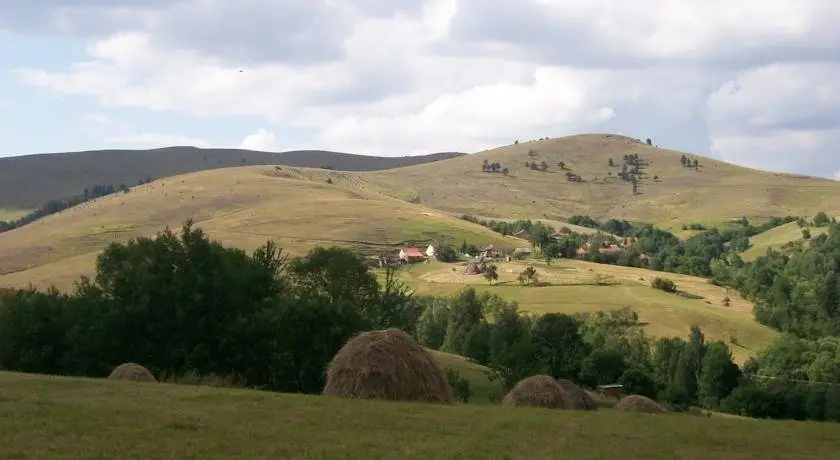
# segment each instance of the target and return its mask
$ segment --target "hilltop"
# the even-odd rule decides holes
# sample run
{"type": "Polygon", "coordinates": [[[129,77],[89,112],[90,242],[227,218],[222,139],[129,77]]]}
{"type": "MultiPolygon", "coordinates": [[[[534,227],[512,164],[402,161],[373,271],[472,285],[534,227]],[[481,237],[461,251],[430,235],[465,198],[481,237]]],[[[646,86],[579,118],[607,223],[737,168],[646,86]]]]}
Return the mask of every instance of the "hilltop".
{"type": "Polygon", "coordinates": [[[499,218],[541,218],[561,220],[575,214],[586,214],[599,219],[614,218],[653,223],[674,230],[687,223],[701,223],[708,226],[745,216],[752,221],[793,214],[810,216],[821,210],[834,214],[840,213],[840,182],[827,179],[762,171],[743,167],[687,153],[651,146],[631,138],[609,134],[584,134],[559,138],[523,142],[444,161],[384,171],[360,173],[358,177],[372,188],[394,197],[403,197],[410,193],[420,204],[456,214],[464,213],[499,218]],[[625,155],[637,155],[640,172],[636,196],[630,182],[619,179],[625,155]],[[501,171],[506,168],[508,173],[482,171],[484,161],[501,171]],[[691,163],[690,167],[683,166],[682,157],[691,163]],[[540,170],[544,161],[547,171],[540,170]],[[526,165],[534,162],[537,169],[526,165]]]}
{"type": "Polygon", "coordinates": [[[86,188],[99,184],[118,186],[124,184],[130,187],[142,181],[199,171],[247,165],[280,165],[317,168],[325,167],[346,171],[367,171],[388,169],[454,158],[465,154],[452,152],[400,157],[370,156],[319,150],[300,150],[275,153],[237,149],[224,149],[178,146],[144,150],[102,150],[28,155],[0,158],[0,220],[4,220],[3,210],[29,210],[42,205],[48,201],[78,195],[86,188]]]}
{"type": "Polygon", "coordinates": [[[652,459],[695,458],[739,459],[754,458],[823,459],[835,455],[840,425],[828,423],[790,422],[676,414],[639,414],[611,410],[560,412],[556,410],[492,405],[462,405],[448,406],[330,398],[233,389],[45,376],[0,372],[3,407],[15,416],[0,420],[0,449],[7,458],[47,459],[112,458],[201,458],[205,460],[239,458],[517,458],[530,459],[557,458],[594,459],[626,457],[652,459]]]}
{"type": "Polygon", "coordinates": [[[112,241],[125,242],[134,237],[153,235],[167,226],[178,228],[188,218],[221,242],[251,251],[270,238],[291,255],[302,255],[312,247],[337,245],[355,248],[365,253],[396,252],[398,245],[439,243],[460,244],[465,240],[475,244],[495,244],[509,248],[529,244],[522,240],[503,236],[479,225],[467,222],[432,209],[383,196],[358,187],[345,187],[338,183],[352,179],[345,173],[314,169],[272,166],[254,166],[203,171],[159,180],[118,193],[100,198],[46,217],[28,225],[0,234],[0,286],[26,286],[29,282],[44,288],[53,283],[67,289],[80,275],[92,271],[97,253],[112,241]],[[337,183],[326,183],[328,176],[337,183]]]}

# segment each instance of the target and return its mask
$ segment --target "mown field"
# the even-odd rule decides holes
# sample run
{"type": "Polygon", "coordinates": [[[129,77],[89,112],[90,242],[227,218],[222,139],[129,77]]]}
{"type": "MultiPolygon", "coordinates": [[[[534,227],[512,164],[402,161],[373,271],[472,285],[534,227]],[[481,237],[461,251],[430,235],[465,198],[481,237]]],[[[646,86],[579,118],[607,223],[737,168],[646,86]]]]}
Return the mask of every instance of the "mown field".
{"type": "Polygon", "coordinates": [[[639,414],[611,411],[575,412],[482,405],[446,406],[353,400],[206,387],[56,377],[0,372],[0,450],[3,458],[32,460],[125,459],[259,459],[278,458],[319,459],[360,458],[591,459],[620,458],[668,459],[683,458],[745,459],[764,458],[785,459],[834,458],[840,431],[839,424],[702,417],[682,414],[639,414]]]}
{"type": "Polygon", "coordinates": [[[499,280],[491,285],[480,275],[465,275],[463,264],[432,263],[409,266],[399,272],[401,279],[418,293],[440,295],[454,294],[466,286],[473,286],[480,291],[486,291],[517,302],[522,310],[535,313],[561,312],[566,313],[591,312],[617,309],[628,305],[638,313],[648,334],[663,337],[672,336],[685,337],[692,325],[698,325],[709,340],[723,340],[731,347],[736,362],[741,363],[779,336],[777,332],[756,322],[752,315],[752,305],[735,293],[709,283],[703,278],[646,270],[563,259],[547,265],[540,260],[529,263],[536,268],[540,281],[550,283],[546,286],[519,286],[515,278],[530,264],[523,262],[498,263],[499,280]],[[682,293],[672,294],[651,288],[650,283],[656,276],[673,280],[682,293]],[[723,298],[730,296],[730,307],[723,306],[723,298]]]}
{"type": "Polygon", "coordinates": [[[30,283],[42,289],[54,284],[63,289],[70,288],[80,275],[91,273],[98,253],[111,242],[125,242],[138,236],[151,236],[168,226],[176,230],[190,217],[214,238],[228,245],[251,250],[269,239],[274,240],[290,255],[301,255],[314,246],[348,246],[367,253],[396,252],[399,244],[411,242],[460,244],[464,239],[475,244],[495,244],[506,247],[517,247],[528,243],[511,237],[504,237],[485,228],[426,207],[372,193],[361,188],[340,185],[341,173],[293,168],[258,166],[207,171],[164,179],[134,188],[129,192],[104,197],[44,218],[29,225],[0,234],[0,286],[25,286],[30,283]],[[335,178],[335,184],[326,183],[327,177],[335,178]]]}

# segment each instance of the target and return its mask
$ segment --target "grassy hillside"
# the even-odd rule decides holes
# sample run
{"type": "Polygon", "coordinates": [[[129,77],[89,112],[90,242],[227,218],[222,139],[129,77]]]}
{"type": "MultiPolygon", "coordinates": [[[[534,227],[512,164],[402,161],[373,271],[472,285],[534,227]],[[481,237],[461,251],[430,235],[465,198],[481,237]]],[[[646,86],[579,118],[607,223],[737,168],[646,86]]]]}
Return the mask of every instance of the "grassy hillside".
{"type": "MultiPolygon", "coordinates": [[[[778,249],[785,244],[798,241],[803,241],[802,228],[799,227],[795,221],[787,224],[777,227],[761,233],[750,238],[751,247],[742,253],[741,256],[745,261],[751,261],[765,254],[769,248],[778,249]]],[[[807,227],[812,239],[827,232],[828,227],[807,227]]]]}
{"type": "Polygon", "coordinates": [[[50,200],[79,194],[86,188],[96,184],[133,186],[148,177],[159,178],[204,170],[247,165],[283,165],[314,168],[328,166],[337,170],[364,171],[387,169],[456,157],[463,154],[455,153],[438,153],[429,155],[406,157],[382,157],[358,155],[316,150],[294,151],[276,153],[234,149],[206,149],[191,147],[171,147],[149,150],[105,150],[29,155],[0,158],[0,208],[19,210],[33,209],[50,200]]]}
{"type": "Polygon", "coordinates": [[[840,182],[825,179],[760,171],[688,154],[689,159],[699,159],[699,169],[682,167],[680,159],[683,153],[649,146],[623,136],[595,134],[587,134],[540,141],[524,142],[449,160],[385,171],[363,173],[359,176],[371,185],[395,196],[408,187],[415,189],[422,204],[449,212],[509,218],[543,217],[549,219],[561,219],[574,214],[588,214],[598,218],[618,218],[655,223],[675,230],[684,223],[715,223],[744,216],[752,220],[792,214],[813,215],[817,210],[840,211],[840,182]],[[639,185],[639,195],[633,196],[631,184],[617,178],[620,168],[607,166],[610,159],[620,166],[624,154],[638,154],[647,165],[639,185]],[[510,175],[482,172],[481,166],[484,159],[510,169],[510,175]],[[583,183],[569,182],[557,163],[563,161],[567,169],[583,178],[583,183]],[[548,163],[548,172],[534,171],[525,165],[530,161],[548,163]]]}
{"type": "Polygon", "coordinates": [[[543,263],[535,262],[540,280],[551,285],[539,287],[522,287],[516,281],[516,277],[528,265],[522,262],[498,263],[499,280],[490,287],[481,275],[466,275],[462,265],[439,263],[413,266],[400,272],[401,278],[419,293],[442,295],[452,294],[469,285],[518,302],[523,310],[535,313],[561,312],[565,313],[592,312],[616,309],[627,305],[638,313],[649,334],[662,337],[671,336],[686,337],[692,324],[699,326],[709,340],[722,340],[731,347],[736,361],[741,363],[761,348],[771,343],[778,336],[777,332],[754,321],[751,304],[725,289],[711,284],[701,278],[639,269],[564,259],[547,266],[543,263]],[[686,295],[672,294],[650,288],[650,282],[655,276],[673,280],[686,295]],[[728,295],[731,299],[730,307],[724,307],[721,300],[728,295]]]}
{"type": "Polygon", "coordinates": [[[0,285],[24,286],[29,283],[44,287],[54,283],[63,288],[70,287],[80,274],[91,272],[97,253],[112,241],[126,241],[132,237],[153,235],[167,225],[177,228],[188,218],[193,218],[198,226],[223,243],[250,250],[270,239],[276,240],[283,249],[292,254],[302,254],[312,247],[336,245],[353,247],[366,252],[395,252],[397,245],[408,243],[448,242],[459,245],[463,240],[476,244],[496,244],[508,247],[528,244],[512,237],[504,237],[485,228],[428,208],[368,192],[360,188],[351,189],[340,185],[342,173],[294,168],[258,166],[206,171],[159,180],[133,189],[129,192],[107,196],[47,217],[29,225],[0,234],[0,276],[0,285]],[[335,178],[336,184],[325,183],[328,176],[335,178]]]}
{"type": "Polygon", "coordinates": [[[742,459],[763,458],[788,459],[829,458],[835,455],[840,424],[699,417],[676,414],[659,415],[624,413],[607,410],[588,412],[563,412],[541,409],[470,405],[445,406],[367,401],[164,384],[149,384],[0,373],[0,405],[9,416],[0,418],[0,450],[5,458],[48,460],[92,458],[217,459],[244,458],[374,458],[579,459],[630,458],[663,459],[688,458],[742,459]]]}

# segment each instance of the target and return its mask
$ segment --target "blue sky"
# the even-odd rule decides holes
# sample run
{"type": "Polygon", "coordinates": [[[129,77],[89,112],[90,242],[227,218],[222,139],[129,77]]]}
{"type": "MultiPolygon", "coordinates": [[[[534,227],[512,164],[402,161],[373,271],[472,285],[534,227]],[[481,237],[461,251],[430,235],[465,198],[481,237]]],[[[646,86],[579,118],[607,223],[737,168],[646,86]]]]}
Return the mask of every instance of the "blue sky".
{"type": "Polygon", "coordinates": [[[175,145],[242,147],[266,150],[321,148],[364,154],[399,155],[457,150],[472,152],[522,139],[590,132],[615,132],[652,140],[662,146],[703,154],[747,166],[833,177],[840,171],[840,158],[834,150],[840,139],[840,32],[834,25],[840,17],[840,3],[811,0],[773,2],[712,0],[682,4],[660,0],[524,0],[515,3],[498,0],[390,0],[228,2],[220,0],[45,0],[37,2],[7,0],[0,7],[0,156],[102,148],[147,148],[175,145]]]}

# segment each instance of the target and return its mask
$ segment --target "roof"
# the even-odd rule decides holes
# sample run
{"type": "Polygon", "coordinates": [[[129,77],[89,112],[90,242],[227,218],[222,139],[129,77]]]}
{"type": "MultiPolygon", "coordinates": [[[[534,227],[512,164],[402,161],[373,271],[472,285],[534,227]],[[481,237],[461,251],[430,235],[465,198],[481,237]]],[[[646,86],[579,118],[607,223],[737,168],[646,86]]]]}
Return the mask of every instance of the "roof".
{"type": "Polygon", "coordinates": [[[623,385],[619,384],[610,384],[606,385],[600,385],[596,388],[601,389],[616,389],[623,388],[623,385]]]}
{"type": "Polygon", "coordinates": [[[411,257],[423,257],[424,255],[420,249],[416,248],[403,248],[402,251],[406,256],[411,257]]]}

